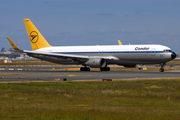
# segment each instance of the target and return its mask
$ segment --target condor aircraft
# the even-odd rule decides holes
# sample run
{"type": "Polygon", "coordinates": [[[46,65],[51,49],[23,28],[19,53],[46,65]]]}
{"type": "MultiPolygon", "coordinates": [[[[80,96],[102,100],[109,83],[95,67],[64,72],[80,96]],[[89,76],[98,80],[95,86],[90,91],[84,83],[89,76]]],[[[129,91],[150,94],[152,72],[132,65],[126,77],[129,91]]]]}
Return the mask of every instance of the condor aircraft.
{"type": "Polygon", "coordinates": [[[62,64],[80,64],[84,66],[85,67],[81,67],[80,71],[90,71],[90,68],[100,68],[101,71],[110,71],[110,69],[107,65],[113,64],[122,65],[125,67],[134,67],[138,64],[159,64],[161,65],[160,72],[164,71],[163,65],[164,66],[166,62],[170,61],[177,57],[175,52],[174,52],[168,47],[161,45],[147,45],[149,44],[141,45],[105,45],[99,46],[101,45],[93,46],[51,46],[44,38],[38,30],[29,19],[24,19],[24,22],[30,42],[31,43],[32,51],[26,50],[22,50],[16,47],[12,41],[7,37],[7,38],[11,45],[14,50],[18,51],[22,51],[20,52],[26,53],[30,56],[43,60],[55,63],[62,64]]]}

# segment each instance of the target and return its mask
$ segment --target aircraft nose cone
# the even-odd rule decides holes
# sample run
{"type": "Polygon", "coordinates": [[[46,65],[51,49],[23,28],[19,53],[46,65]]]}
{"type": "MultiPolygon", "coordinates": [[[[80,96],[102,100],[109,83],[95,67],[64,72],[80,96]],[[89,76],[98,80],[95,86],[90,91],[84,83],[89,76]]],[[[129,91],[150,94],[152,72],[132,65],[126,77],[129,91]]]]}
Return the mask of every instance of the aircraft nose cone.
{"type": "Polygon", "coordinates": [[[171,55],[172,60],[173,59],[177,57],[175,56],[177,56],[175,52],[174,51],[171,55]]]}

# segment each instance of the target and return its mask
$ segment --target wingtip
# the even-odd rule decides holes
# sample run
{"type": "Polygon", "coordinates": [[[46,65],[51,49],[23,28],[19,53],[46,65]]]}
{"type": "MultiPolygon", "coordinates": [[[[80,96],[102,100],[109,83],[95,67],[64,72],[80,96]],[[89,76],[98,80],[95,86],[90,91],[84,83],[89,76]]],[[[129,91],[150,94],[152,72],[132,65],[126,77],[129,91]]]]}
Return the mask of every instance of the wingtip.
{"type": "Polygon", "coordinates": [[[6,37],[10,44],[13,49],[17,51],[23,51],[17,47],[10,39],[9,37],[6,37]]]}
{"type": "Polygon", "coordinates": [[[9,42],[11,41],[9,37],[6,37],[9,42]]]}

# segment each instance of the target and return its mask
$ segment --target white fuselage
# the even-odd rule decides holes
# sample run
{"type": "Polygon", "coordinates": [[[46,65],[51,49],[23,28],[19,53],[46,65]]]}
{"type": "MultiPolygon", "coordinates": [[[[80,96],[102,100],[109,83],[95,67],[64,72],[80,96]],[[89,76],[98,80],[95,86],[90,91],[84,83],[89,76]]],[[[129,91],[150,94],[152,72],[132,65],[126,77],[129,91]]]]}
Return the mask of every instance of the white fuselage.
{"type": "MultiPolygon", "coordinates": [[[[93,57],[112,56],[116,57],[120,60],[107,60],[107,64],[117,64],[121,65],[136,64],[155,64],[164,63],[169,61],[172,60],[171,53],[172,55],[172,52],[170,48],[162,45],[105,45],[101,46],[98,45],[94,46],[64,46],[48,47],[35,50],[35,51],[40,52],[52,53],[59,54],[81,55],[85,56],[89,56],[89,58],[93,57]]],[[[74,62],[72,63],[72,60],[67,61],[69,60],[60,59],[55,63],[63,64],[76,64],[76,62],[74,62]]]]}

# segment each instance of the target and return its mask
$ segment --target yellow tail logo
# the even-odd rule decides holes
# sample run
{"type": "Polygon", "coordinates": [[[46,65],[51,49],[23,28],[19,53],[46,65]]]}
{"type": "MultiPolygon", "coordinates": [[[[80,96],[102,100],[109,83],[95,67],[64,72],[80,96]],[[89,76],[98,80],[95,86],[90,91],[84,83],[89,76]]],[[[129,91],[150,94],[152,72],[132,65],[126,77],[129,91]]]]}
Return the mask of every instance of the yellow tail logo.
{"type": "Polygon", "coordinates": [[[24,19],[23,18],[24,22],[27,32],[31,45],[33,51],[34,50],[46,47],[51,47],[41,34],[38,30],[29,19],[24,19]]]}

